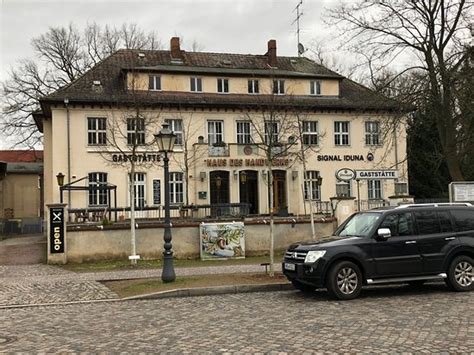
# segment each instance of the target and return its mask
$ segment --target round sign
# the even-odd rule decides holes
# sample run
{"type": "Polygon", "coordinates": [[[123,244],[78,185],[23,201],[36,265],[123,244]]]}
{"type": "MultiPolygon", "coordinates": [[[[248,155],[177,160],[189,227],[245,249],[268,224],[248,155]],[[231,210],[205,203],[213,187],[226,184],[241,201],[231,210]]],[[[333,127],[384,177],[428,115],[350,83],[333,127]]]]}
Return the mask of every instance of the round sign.
{"type": "Polygon", "coordinates": [[[345,181],[349,181],[355,178],[356,176],[356,174],[354,170],[348,168],[344,168],[337,170],[336,177],[338,180],[345,181]]]}
{"type": "Polygon", "coordinates": [[[253,152],[253,150],[251,146],[248,145],[244,147],[244,154],[247,155],[251,155],[253,152]]]}

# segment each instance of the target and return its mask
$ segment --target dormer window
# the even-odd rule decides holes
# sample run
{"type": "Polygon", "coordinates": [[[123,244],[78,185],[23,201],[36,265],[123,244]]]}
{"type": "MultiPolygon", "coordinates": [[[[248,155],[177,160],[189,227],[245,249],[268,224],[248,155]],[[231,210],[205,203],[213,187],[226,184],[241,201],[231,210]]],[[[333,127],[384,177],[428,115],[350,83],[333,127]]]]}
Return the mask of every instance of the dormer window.
{"type": "Polygon", "coordinates": [[[319,80],[315,80],[310,82],[310,91],[311,95],[321,95],[321,81],[319,80]]]}
{"type": "Polygon", "coordinates": [[[202,92],[202,79],[198,77],[191,77],[190,80],[190,91],[193,92],[202,92]]]}
{"type": "Polygon", "coordinates": [[[221,78],[217,79],[217,91],[220,93],[228,93],[229,91],[229,80],[224,78],[221,78]]]}
{"type": "Polygon", "coordinates": [[[161,77],[157,75],[149,75],[149,90],[156,91],[162,90],[161,89],[161,77]]]}
{"type": "Polygon", "coordinates": [[[284,87],[285,81],[281,79],[276,79],[278,80],[273,80],[273,93],[276,94],[283,94],[285,93],[285,89],[284,87]]]}
{"type": "Polygon", "coordinates": [[[248,93],[251,94],[258,94],[259,92],[259,81],[255,79],[252,79],[248,80],[248,93]]]}

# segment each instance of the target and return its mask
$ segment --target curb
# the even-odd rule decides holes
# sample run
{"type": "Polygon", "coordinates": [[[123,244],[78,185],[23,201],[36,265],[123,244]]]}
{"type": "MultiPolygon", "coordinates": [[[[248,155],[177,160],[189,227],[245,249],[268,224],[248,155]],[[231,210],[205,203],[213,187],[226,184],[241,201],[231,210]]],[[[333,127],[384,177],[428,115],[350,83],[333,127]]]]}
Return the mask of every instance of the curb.
{"type": "Polygon", "coordinates": [[[123,298],[121,300],[125,301],[134,300],[148,300],[152,299],[175,298],[199,296],[203,296],[227,294],[247,293],[258,292],[266,292],[281,291],[294,290],[292,283],[271,283],[273,284],[240,285],[228,286],[206,287],[195,288],[177,289],[157,292],[123,298]]]}

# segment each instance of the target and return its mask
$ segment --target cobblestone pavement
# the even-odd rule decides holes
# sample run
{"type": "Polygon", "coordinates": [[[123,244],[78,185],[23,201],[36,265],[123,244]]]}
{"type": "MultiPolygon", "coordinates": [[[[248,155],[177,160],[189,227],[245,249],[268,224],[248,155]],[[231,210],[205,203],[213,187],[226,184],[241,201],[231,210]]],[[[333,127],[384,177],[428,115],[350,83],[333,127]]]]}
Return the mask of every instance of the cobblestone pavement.
{"type": "MultiPolygon", "coordinates": [[[[136,278],[161,277],[161,269],[124,270],[120,271],[87,273],[77,273],[65,270],[59,267],[38,264],[36,265],[0,265],[0,308],[6,306],[66,302],[112,299],[119,298],[116,294],[97,281],[104,280],[131,279],[136,278]]],[[[260,272],[264,269],[259,265],[228,265],[230,266],[183,268],[176,268],[176,276],[197,275],[203,275],[221,273],[252,272],[260,272]]],[[[281,265],[276,265],[276,269],[281,269],[281,265]]]]}
{"type": "Polygon", "coordinates": [[[263,353],[360,352],[421,353],[426,352],[467,353],[474,352],[474,300],[473,293],[449,293],[442,284],[430,284],[415,291],[406,286],[390,287],[379,287],[362,291],[361,298],[349,302],[329,301],[323,292],[307,295],[297,291],[224,295],[141,301],[83,304],[2,310],[0,314],[0,352],[87,352],[214,353],[263,353]]]}

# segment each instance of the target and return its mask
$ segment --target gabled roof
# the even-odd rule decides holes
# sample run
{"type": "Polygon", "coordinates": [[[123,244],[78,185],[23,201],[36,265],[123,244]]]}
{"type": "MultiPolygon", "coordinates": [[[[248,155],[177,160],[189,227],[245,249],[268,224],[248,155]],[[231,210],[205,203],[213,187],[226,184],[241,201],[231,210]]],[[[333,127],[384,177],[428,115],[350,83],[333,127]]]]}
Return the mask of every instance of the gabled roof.
{"type": "Polygon", "coordinates": [[[0,161],[11,163],[32,163],[43,162],[43,150],[0,150],[0,161]]]}

